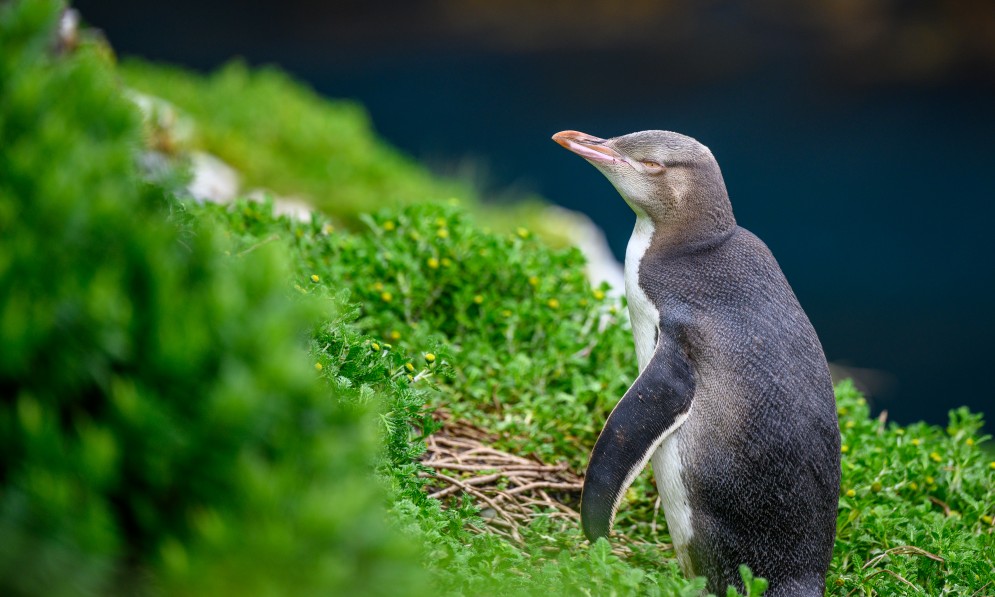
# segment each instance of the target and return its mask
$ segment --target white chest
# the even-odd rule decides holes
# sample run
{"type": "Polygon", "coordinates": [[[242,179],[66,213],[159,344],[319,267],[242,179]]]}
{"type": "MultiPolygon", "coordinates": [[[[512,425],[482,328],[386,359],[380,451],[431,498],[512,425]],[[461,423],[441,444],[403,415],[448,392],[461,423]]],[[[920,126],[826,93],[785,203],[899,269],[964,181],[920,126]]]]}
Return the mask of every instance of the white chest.
{"type": "MultiPolygon", "coordinates": [[[[652,456],[651,460],[665,515],[681,568],[689,575],[694,575],[687,547],[693,534],[688,496],[682,480],[682,464],[678,450],[678,443],[672,432],[688,418],[686,413],[674,424],[652,456]]],[[[641,373],[653,356],[660,322],[660,312],[638,284],[638,277],[640,265],[652,239],[654,226],[646,216],[639,216],[627,247],[624,272],[625,288],[639,369],[641,373]]]]}
{"type": "Polygon", "coordinates": [[[638,283],[639,267],[653,237],[654,227],[652,221],[648,217],[640,216],[637,220],[626,250],[624,273],[625,289],[639,370],[643,370],[651,358],[654,350],[660,318],[660,314],[656,306],[652,303],[638,283]]]}

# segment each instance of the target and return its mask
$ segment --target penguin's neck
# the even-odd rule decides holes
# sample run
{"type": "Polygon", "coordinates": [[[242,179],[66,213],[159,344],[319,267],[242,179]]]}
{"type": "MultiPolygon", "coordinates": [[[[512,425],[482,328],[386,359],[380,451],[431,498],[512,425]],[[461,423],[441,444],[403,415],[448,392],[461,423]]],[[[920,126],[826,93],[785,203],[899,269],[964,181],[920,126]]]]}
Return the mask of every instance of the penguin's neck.
{"type": "Polygon", "coordinates": [[[640,266],[654,238],[655,227],[651,219],[644,213],[637,212],[637,219],[626,250],[624,273],[624,281],[630,321],[634,339],[639,370],[641,372],[649,362],[655,349],[660,319],[660,312],[646,294],[639,282],[640,266]]]}

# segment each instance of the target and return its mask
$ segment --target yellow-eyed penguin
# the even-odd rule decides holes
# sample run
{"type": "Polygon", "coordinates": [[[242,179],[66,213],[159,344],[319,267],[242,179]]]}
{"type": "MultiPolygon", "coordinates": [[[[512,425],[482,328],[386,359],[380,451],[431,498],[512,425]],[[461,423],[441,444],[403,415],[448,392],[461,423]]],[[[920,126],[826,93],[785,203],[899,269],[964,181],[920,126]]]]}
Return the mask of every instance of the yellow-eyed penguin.
{"type": "Polygon", "coordinates": [[[625,258],[625,288],[640,374],[610,415],[594,447],[585,478],[581,504],[582,526],[590,541],[609,534],[620,500],[637,474],[651,461],[674,547],[684,574],[707,576],[709,591],[723,595],[727,585],[742,587],[738,567],[743,563],[770,582],[767,596],[822,596],[833,549],[840,479],[840,437],[832,383],[823,351],[815,332],[769,249],[756,236],[736,224],[720,169],[710,150],[689,136],[652,129],[605,140],[575,131],[558,132],[552,139],[590,162],[607,177],[638,216],[625,258]]]}

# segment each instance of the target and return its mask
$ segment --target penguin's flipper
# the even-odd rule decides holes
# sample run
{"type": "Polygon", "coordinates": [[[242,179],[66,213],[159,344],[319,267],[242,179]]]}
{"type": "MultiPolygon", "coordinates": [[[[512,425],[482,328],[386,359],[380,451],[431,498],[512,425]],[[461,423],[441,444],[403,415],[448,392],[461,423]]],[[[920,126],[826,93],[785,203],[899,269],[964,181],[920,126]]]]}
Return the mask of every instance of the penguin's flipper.
{"type": "Polygon", "coordinates": [[[655,351],[650,361],[611,413],[594,447],[586,473],[581,502],[581,515],[583,531],[589,540],[593,541],[610,533],[617,508],[625,492],[665,438],[687,418],[695,388],[695,378],[691,364],[681,346],[666,334],[660,334],[655,351]]]}

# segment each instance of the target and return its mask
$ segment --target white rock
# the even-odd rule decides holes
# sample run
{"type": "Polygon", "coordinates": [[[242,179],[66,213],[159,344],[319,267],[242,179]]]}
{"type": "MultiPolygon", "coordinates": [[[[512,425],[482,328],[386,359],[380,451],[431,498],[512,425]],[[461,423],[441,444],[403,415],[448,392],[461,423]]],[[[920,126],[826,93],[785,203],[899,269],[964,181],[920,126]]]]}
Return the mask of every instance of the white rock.
{"type": "Polygon", "coordinates": [[[235,199],[238,194],[240,183],[238,172],[233,168],[215,156],[201,151],[191,152],[191,168],[193,177],[188,187],[190,193],[197,201],[209,201],[219,203],[228,203],[235,199]]]}
{"type": "Polygon", "coordinates": [[[253,201],[262,202],[268,197],[272,198],[274,206],[274,214],[279,215],[285,215],[293,219],[303,222],[311,222],[314,207],[309,202],[303,199],[294,197],[283,197],[277,196],[268,191],[261,189],[256,189],[246,194],[247,198],[253,201]]]}

